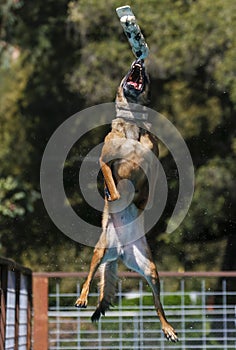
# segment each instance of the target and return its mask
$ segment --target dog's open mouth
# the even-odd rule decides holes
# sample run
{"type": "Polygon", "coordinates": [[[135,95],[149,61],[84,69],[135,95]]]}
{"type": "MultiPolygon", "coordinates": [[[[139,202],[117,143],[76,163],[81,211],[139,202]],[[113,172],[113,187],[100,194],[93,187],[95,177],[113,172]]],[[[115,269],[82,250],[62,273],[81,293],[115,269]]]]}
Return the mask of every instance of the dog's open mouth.
{"type": "Polygon", "coordinates": [[[133,68],[130,73],[127,79],[126,84],[131,87],[135,89],[135,90],[142,91],[144,86],[144,78],[142,72],[142,65],[138,63],[135,63],[133,68]]]}
{"type": "Polygon", "coordinates": [[[146,79],[145,68],[143,62],[144,61],[138,60],[132,64],[131,69],[127,75],[123,83],[123,87],[124,93],[126,97],[132,97],[134,98],[139,96],[145,89],[146,79]]]}

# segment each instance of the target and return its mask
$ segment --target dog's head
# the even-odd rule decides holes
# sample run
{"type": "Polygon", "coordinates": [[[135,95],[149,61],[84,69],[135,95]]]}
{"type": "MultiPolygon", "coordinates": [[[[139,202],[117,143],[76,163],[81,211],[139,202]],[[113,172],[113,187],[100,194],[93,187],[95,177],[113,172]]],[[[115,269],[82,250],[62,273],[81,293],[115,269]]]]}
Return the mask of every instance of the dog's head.
{"type": "Polygon", "coordinates": [[[117,93],[117,102],[123,102],[127,101],[127,102],[140,104],[145,105],[148,101],[149,79],[145,68],[143,60],[137,60],[132,63],[131,68],[124,78],[122,80],[117,93]]]}

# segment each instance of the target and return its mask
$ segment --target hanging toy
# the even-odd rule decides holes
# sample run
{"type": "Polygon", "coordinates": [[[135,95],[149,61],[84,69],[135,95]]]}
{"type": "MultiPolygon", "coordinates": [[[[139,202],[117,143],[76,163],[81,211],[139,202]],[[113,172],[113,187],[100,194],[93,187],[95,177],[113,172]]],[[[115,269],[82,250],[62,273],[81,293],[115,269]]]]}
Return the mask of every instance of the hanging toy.
{"type": "Polygon", "coordinates": [[[142,33],[134,15],[130,7],[131,6],[125,5],[127,6],[118,7],[116,10],[117,14],[120,19],[120,22],[122,26],[130,44],[134,55],[137,59],[143,59],[143,60],[147,57],[149,53],[149,49],[142,33]]]}

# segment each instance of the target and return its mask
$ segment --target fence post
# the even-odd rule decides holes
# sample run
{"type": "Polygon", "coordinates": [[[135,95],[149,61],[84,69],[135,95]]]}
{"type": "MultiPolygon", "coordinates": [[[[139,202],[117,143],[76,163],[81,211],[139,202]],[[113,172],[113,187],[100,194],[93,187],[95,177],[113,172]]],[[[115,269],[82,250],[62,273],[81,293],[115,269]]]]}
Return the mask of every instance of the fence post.
{"type": "Polygon", "coordinates": [[[0,306],[1,310],[0,315],[0,349],[4,349],[5,345],[5,333],[6,317],[6,313],[5,308],[6,308],[4,292],[3,289],[0,289],[0,306]]]}
{"type": "Polygon", "coordinates": [[[34,312],[33,333],[34,343],[33,349],[36,350],[48,349],[48,278],[34,275],[33,278],[33,304],[34,312]]]}

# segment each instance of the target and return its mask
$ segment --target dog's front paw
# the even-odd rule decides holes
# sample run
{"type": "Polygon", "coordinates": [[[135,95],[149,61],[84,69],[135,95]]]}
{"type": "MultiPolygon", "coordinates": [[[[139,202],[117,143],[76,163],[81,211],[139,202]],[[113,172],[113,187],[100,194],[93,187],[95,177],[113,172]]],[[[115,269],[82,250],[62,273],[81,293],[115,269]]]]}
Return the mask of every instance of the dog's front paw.
{"type": "Polygon", "coordinates": [[[108,201],[111,201],[109,202],[114,201],[115,201],[119,199],[120,199],[120,195],[118,191],[117,191],[111,195],[108,197],[107,196],[108,201]]]}
{"type": "Polygon", "coordinates": [[[80,308],[86,308],[87,306],[87,299],[82,299],[84,298],[79,297],[75,303],[75,307],[80,308]]]}
{"type": "Polygon", "coordinates": [[[178,341],[178,337],[176,332],[173,327],[169,324],[168,324],[162,329],[164,333],[166,338],[168,338],[166,339],[173,342],[177,342],[178,341]]]}
{"type": "Polygon", "coordinates": [[[119,199],[120,197],[120,195],[118,191],[117,190],[111,193],[109,191],[107,187],[105,187],[105,194],[108,201],[114,201],[119,199]]]}

